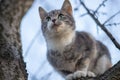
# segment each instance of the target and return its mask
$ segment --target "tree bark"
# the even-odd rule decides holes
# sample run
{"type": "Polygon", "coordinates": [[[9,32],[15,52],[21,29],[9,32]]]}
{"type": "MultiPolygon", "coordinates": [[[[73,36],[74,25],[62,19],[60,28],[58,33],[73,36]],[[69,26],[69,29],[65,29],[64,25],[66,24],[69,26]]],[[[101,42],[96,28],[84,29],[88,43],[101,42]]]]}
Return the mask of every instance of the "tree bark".
{"type": "Polygon", "coordinates": [[[108,70],[103,74],[94,78],[87,77],[83,77],[79,79],[75,79],[78,80],[120,80],[120,60],[118,63],[108,70]]]}
{"type": "Polygon", "coordinates": [[[25,13],[28,9],[29,8],[33,1],[34,0],[0,0],[0,80],[27,80],[27,73],[25,68],[25,64],[23,60],[22,53],[21,43],[20,36],[20,22],[25,13]]]}

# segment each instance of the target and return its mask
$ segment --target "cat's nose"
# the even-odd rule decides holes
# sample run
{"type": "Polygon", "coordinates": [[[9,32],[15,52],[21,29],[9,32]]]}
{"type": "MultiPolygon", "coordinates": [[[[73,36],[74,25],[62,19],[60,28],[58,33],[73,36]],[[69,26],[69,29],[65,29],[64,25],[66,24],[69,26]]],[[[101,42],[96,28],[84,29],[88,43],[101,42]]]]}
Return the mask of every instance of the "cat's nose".
{"type": "Polygon", "coordinates": [[[55,23],[56,19],[53,19],[52,22],[55,23]]]}

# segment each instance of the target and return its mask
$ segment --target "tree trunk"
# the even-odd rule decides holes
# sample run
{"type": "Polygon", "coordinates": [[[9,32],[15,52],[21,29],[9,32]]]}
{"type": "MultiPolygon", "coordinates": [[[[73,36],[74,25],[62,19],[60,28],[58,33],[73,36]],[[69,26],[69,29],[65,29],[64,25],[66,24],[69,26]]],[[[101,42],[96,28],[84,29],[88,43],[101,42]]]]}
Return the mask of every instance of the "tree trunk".
{"type": "Polygon", "coordinates": [[[22,52],[20,36],[20,22],[23,16],[30,6],[32,4],[33,0],[0,0],[0,80],[27,80],[27,73],[25,69],[25,63],[23,61],[22,52]]]}

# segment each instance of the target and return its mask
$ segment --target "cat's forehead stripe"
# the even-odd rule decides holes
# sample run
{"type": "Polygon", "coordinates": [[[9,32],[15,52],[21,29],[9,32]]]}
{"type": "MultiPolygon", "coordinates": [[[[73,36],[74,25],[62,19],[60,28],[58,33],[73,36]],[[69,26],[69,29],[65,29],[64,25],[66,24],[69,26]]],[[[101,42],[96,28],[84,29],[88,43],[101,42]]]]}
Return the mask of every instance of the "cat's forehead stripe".
{"type": "Polygon", "coordinates": [[[49,16],[53,16],[59,14],[60,12],[60,10],[54,10],[48,13],[49,16]]]}

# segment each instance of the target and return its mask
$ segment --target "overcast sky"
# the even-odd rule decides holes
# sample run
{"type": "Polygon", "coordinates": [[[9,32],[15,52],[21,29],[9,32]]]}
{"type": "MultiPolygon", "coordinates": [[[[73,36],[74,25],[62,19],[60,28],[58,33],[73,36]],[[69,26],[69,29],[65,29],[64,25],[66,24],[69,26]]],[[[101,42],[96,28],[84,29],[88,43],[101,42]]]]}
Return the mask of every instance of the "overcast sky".
{"type": "MultiPolygon", "coordinates": [[[[41,6],[47,11],[53,10],[56,9],[60,9],[64,0],[35,0],[32,6],[24,17],[21,23],[21,32],[23,52],[24,59],[27,64],[27,70],[29,75],[29,79],[28,80],[65,80],[59,76],[49,64],[46,58],[46,44],[43,36],[41,30],[41,24],[38,9],[39,6],[41,6]]],[[[117,63],[120,59],[120,50],[117,49],[111,41],[106,35],[94,22],[91,18],[87,15],[83,17],[79,17],[83,14],[86,13],[86,12],[83,7],[79,4],[79,0],[70,0],[70,1],[72,5],[73,6],[73,12],[76,23],[76,30],[81,31],[85,31],[91,33],[96,39],[101,41],[109,48],[111,55],[113,64],[117,63]],[[76,12],[74,9],[77,8],[79,9],[76,12]]],[[[120,3],[120,1],[118,0],[113,0],[115,1],[109,0],[108,1],[105,7],[103,7],[99,10],[102,11],[104,13],[106,13],[106,15],[99,15],[99,18],[101,22],[103,22],[116,12],[119,11],[120,3]]],[[[120,26],[108,26],[107,28],[114,36],[117,40],[119,43],[120,41],[120,26]]],[[[97,7],[102,1],[103,0],[85,0],[86,6],[93,10],[95,10],[97,7]]],[[[113,23],[116,22],[120,22],[120,15],[119,15],[109,22],[113,23]]]]}

